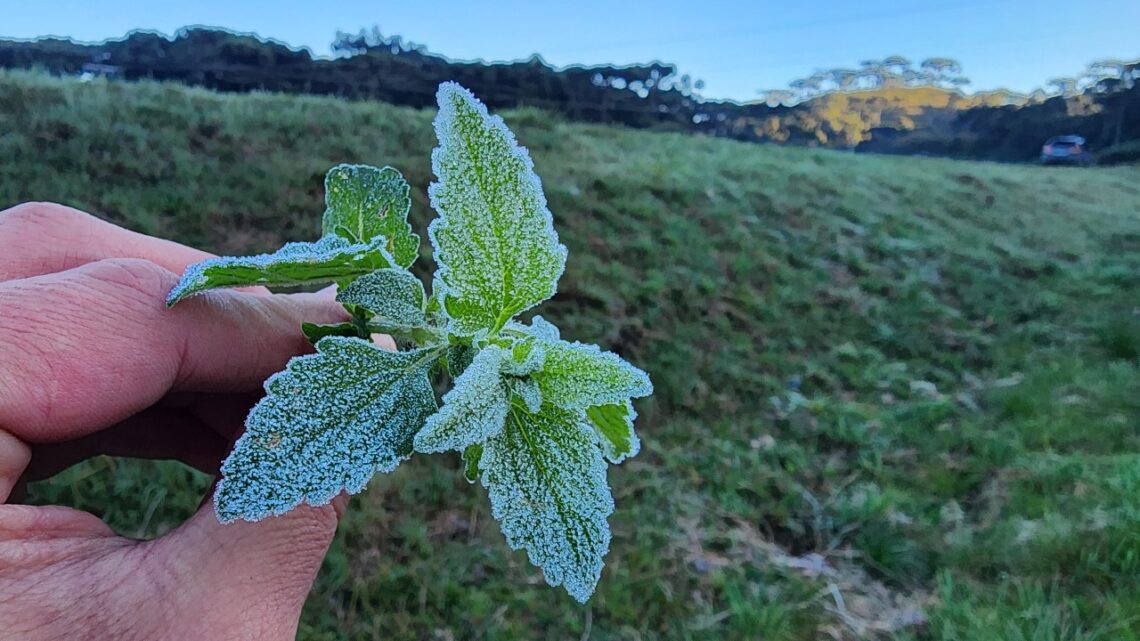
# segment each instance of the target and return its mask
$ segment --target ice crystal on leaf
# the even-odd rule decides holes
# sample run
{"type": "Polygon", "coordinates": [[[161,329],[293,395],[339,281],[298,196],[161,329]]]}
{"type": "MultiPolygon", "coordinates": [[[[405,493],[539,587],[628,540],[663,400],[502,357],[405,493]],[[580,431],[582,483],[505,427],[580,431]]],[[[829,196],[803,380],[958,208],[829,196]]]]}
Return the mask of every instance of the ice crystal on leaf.
{"type": "Polygon", "coordinates": [[[514,395],[518,397],[523,403],[532,413],[536,413],[540,411],[543,403],[542,393],[536,382],[531,378],[517,378],[511,381],[510,387],[514,395]]]}
{"type": "Polygon", "coordinates": [[[480,443],[501,432],[509,406],[508,391],[501,376],[501,365],[506,356],[500,347],[490,346],[478,352],[471,363],[455,381],[454,386],[443,398],[443,404],[439,412],[427,419],[426,423],[416,436],[414,443],[416,451],[426,453],[461,450],[473,444],[480,443]]]}
{"type": "Polygon", "coordinates": [[[525,549],[532,563],[541,567],[548,584],[561,585],[577,600],[585,602],[594,591],[611,538],[606,519],[615,507],[606,478],[606,464],[580,411],[563,410],[549,406],[537,414],[515,405],[509,415],[504,430],[484,443],[479,466],[491,500],[492,515],[498,520],[510,547],[525,549]]]}
{"type": "Polygon", "coordinates": [[[652,385],[647,375],[612,352],[603,352],[597,346],[555,340],[538,342],[544,354],[544,361],[541,369],[535,372],[533,376],[544,396],[560,406],[571,409],[586,409],[593,406],[627,402],[630,398],[647,396],[652,393],[652,385]]]}
{"type": "Polygon", "coordinates": [[[429,187],[430,201],[440,216],[428,226],[439,268],[437,275],[443,286],[443,306],[449,316],[451,332],[468,337],[483,329],[498,331],[509,319],[552,296],[564,268],[567,251],[559,242],[540,182],[527,151],[517,145],[515,138],[499,117],[489,115],[484,105],[457,83],[443,83],[437,95],[440,107],[434,123],[440,145],[432,154],[432,169],[439,179],[429,187]]]}
{"type": "Polygon", "coordinates": [[[370,321],[385,331],[407,331],[413,328],[425,326],[426,320],[424,308],[426,298],[422,283],[409,272],[398,269],[382,269],[356,279],[338,293],[337,300],[344,304],[362,307],[372,314],[370,321]]]}
{"type": "Polygon", "coordinates": [[[406,352],[390,352],[358,338],[328,337],[317,342],[318,353],[293,359],[285,370],[266,381],[266,395],[253,409],[246,420],[246,430],[222,468],[223,477],[216,491],[216,509],[222,522],[238,519],[254,520],[286,512],[302,502],[322,506],[342,491],[358,493],[376,471],[390,471],[411,453],[413,436],[437,407],[427,373],[439,351],[430,347],[406,352]]]}
{"type": "Polygon", "coordinates": [[[367,242],[378,237],[386,239],[385,248],[398,266],[406,268],[412,264],[418,255],[420,240],[406,220],[410,208],[409,185],[396,169],[389,167],[381,169],[363,165],[337,165],[326,174],[326,209],[322,220],[323,234],[328,235],[337,234],[357,242],[367,242]]]}
{"type": "Polygon", "coordinates": [[[557,327],[537,315],[526,325],[515,318],[553,295],[566,260],[531,159],[504,124],[464,88],[445,82],[438,92],[440,110],[434,125],[440,142],[431,159],[438,180],[428,190],[438,217],[428,229],[438,265],[430,296],[409,269],[419,252],[419,238],[406,222],[411,201],[407,183],[395,169],[339,164],[327,174],[323,237],[312,243],[289,243],[275,253],[249,257],[211,259],[190,267],[168,297],[169,305],[213,287],[286,286],[334,282],[350,321],[323,325],[304,323],[301,328],[317,352],[297,357],[265,383],[266,395],[247,416],[246,430],[223,465],[214,501],[219,520],[255,520],[286,512],[302,502],[321,506],[341,492],[358,493],[376,472],[388,472],[413,452],[462,451],[463,474],[469,481],[482,480],[509,546],[523,550],[551,583],[584,603],[595,590],[611,540],[607,520],[615,506],[606,480],[607,462],[618,463],[639,452],[632,399],[652,393],[649,376],[617,355],[586,344],[563,340],[557,327]],[[369,339],[375,331],[396,334],[403,351],[384,351],[369,339]],[[433,374],[452,384],[438,403],[432,384],[433,374]]]}
{"type": "Polygon", "coordinates": [[[596,406],[586,409],[587,418],[599,437],[599,441],[606,458],[611,462],[617,464],[637,454],[640,449],[640,442],[634,430],[633,424],[637,415],[630,400],[622,403],[596,406]]]}
{"type": "Polygon", "coordinates": [[[524,339],[516,342],[513,346],[511,352],[511,358],[504,361],[503,372],[514,376],[524,376],[532,374],[542,368],[545,361],[545,350],[536,340],[524,339]]]}
{"type": "Polygon", "coordinates": [[[361,276],[392,265],[394,261],[385,248],[386,240],[379,238],[367,243],[355,243],[338,236],[326,236],[315,242],[298,242],[286,244],[276,252],[246,257],[225,257],[209,259],[189,266],[180,280],[167,296],[167,304],[171,306],[188,297],[210,289],[260,285],[274,287],[331,282],[347,277],[361,276]]]}
{"type": "Polygon", "coordinates": [[[532,318],[530,325],[526,325],[517,321],[513,321],[507,325],[512,332],[530,334],[540,339],[549,342],[561,340],[560,330],[556,326],[545,320],[541,315],[537,315],[532,318]]]}

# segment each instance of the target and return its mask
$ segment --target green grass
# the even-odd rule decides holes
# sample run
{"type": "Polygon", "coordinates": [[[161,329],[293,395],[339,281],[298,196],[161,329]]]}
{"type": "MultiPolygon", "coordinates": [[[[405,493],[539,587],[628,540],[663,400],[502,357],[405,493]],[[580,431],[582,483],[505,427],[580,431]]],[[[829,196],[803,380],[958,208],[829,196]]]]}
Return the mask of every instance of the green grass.
{"type": "MultiPolygon", "coordinates": [[[[586,608],[545,585],[522,553],[510,552],[489,513],[484,490],[464,483],[458,457],[417,458],[375,482],[353,502],[303,615],[303,638],[564,639],[742,639],[883,638],[952,640],[1140,638],[1140,172],[1131,167],[1074,170],[844,154],[571,124],[528,109],[504,115],[533,155],[570,258],[561,293],[543,308],[568,337],[602,343],[651,372],[658,392],[639,406],[643,453],[610,473],[618,508],[612,520],[615,538],[598,592],[586,608]]],[[[34,198],[66,202],[126,226],[225,253],[260,251],[317,234],[324,172],[336,162],[392,164],[413,183],[413,222],[421,232],[432,215],[426,203],[433,114],[379,104],[268,95],[222,95],[163,84],[78,83],[25,74],[0,74],[0,206],[34,198]]],[[[208,480],[173,464],[99,459],[32,488],[37,502],[62,502],[92,510],[127,535],[162,532],[195,509],[208,480]]]]}

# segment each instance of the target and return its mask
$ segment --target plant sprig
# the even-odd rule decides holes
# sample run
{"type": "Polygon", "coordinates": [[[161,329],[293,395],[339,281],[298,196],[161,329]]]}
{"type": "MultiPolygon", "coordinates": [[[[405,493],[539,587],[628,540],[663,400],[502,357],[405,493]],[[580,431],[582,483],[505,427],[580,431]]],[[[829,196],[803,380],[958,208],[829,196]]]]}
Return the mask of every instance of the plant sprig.
{"type": "Polygon", "coordinates": [[[323,505],[341,492],[359,493],[376,472],[389,472],[414,452],[462,451],[467,479],[482,481],[510,547],[525,550],[552,586],[562,585],[575,598],[584,603],[595,589],[610,542],[607,518],[614,510],[605,461],[617,463],[639,452],[631,399],[652,393],[649,376],[612,353],[561,338],[558,328],[536,315],[527,325],[515,319],[554,294],[566,260],[531,159],[499,117],[491,115],[471,93],[454,82],[442,84],[437,95],[440,109],[434,123],[439,142],[431,157],[437,180],[429,188],[430,202],[439,215],[427,229],[438,266],[430,296],[408,269],[419,254],[419,239],[407,222],[409,186],[396,169],[341,164],[327,173],[323,237],[312,243],[289,243],[275,253],[249,257],[212,259],[190,266],[167,300],[169,305],[212,288],[256,285],[277,286],[334,282],[352,321],[330,325],[304,324],[302,331],[317,347],[314,354],[297,357],[265,383],[266,395],[249,413],[245,432],[224,464],[214,500],[220,521],[255,520],[286,512],[300,504],[323,505]],[[368,339],[374,331],[398,335],[409,349],[387,352],[368,339]],[[444,368],[453,384],[438,403],[430,378],[444,368]]]}

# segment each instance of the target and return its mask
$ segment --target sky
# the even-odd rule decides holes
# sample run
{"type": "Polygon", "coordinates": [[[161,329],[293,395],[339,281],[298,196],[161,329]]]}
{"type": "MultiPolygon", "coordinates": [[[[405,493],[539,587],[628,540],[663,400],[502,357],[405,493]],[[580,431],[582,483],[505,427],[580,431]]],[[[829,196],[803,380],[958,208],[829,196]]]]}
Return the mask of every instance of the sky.
{"type": "Polygon", "coordinates": [[[762,89],[779,88],[818,69],[855,66],[862,60],[900,54],[917,62],[926,57],[943,56],[959,59],[974,91],[1001,88],[1027,92],[1055,77],[1076,75],[1092,60],[1109,58],[1140,59],[1140,0],[811,0],[807,1],[719,0],[688,1],[584,0],[545,2],[538,0],[417,0],[413,2],[342,0],[299,2],[289,0],[99,0],[0,0],[0,37],[31,38],[52,34],[89,42],[121,37],[135,28],[170,34],[187,25],[207,25],[254,33],[326,56],[337,29],[353,32],[376,25],[386,35],[398,34],[452,59],[518,60],[537,53],[554,65],[649,62],[655,60],[677,64],[680,72],[705,81],[704,97],[754,101],[762,89]]]}

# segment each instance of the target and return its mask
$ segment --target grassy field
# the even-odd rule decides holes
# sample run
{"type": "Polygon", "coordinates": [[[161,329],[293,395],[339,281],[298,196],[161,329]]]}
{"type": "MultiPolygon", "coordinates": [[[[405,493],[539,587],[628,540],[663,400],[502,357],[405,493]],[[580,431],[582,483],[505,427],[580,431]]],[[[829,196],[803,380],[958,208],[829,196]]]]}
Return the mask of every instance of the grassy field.
{"type": "MultiPolygon", "coordinates": [[[[354,500],[303,616],[302,639],[747,639],[1140,640],[1140,168],[1069,170],[812,151],[563,123],[535,110],[504,114],[532,153],[570,257],[561,293],[543,309],[572,338],[601,343],[651,372],[658,392],[639,406],[643,453],[609,473],[615,492],[614,541],[598,592],[586,608],[547,586],[523,555],[509,550],[489,513],[485,491],[463,481],[458,457],[416,458],[354,500]]],[[[80,83],[22,74],[0,74],[0,207],[35,198],[65,202],[135,229],[226,253],[265,250],[318,233],[324,171],[337,162],[392,164],[413,183],[413,222],[421,232],[432,215],[424,198],[430,175],[431,112],[307,97],[221,95],[161,84],[80,83]]],[[[209,480],[176,464],[95,459],[31,490],[37,502],[61,502],[94,511],[127,535],[149,535],[171,528],[195,508],[209,480]]]]}

